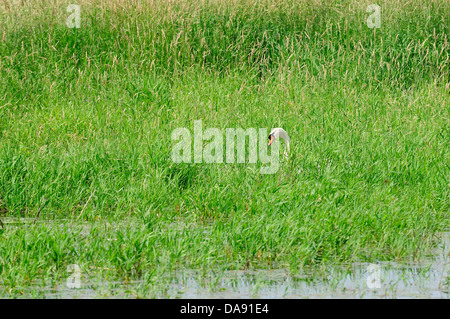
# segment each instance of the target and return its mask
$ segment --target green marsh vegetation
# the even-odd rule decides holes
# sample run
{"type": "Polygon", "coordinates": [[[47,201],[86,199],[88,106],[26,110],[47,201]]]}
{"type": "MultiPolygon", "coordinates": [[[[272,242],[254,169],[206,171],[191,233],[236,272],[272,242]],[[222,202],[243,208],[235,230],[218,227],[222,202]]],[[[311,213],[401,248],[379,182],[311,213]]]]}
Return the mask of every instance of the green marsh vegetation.
{"type": "Polygon", "coordinates": [[[6,1],[0,4],[0,214],[4,227],[0,229],[0,292],[7,296],[21,296],[37,282],[51,283],[68,278],[67,265],[80,265],[85,283],[94,278],[127,282],[140,279],[144,285],[138,296],[151,296],[164,289],[167,274],[188,269],[202,272],[250,269],[286,269],[293,274],[303,269],[359,262],[421,260],[441,239],[440,234],[449,230],[450,192],[450,71],[450,1],[377,1],[381,8],[381,29],[371,29],[366,25],[368,1],[243,1],[81,1],[81,28],[66,27],[68,1],[6,1]],[[259,164],[176,164],[171,161],[171,132],[178,127],[192,128],[194,120],[202,119],[204,128],[285,128],[292,141],[290,159],[273,175],[259,175],[259,164]]]}

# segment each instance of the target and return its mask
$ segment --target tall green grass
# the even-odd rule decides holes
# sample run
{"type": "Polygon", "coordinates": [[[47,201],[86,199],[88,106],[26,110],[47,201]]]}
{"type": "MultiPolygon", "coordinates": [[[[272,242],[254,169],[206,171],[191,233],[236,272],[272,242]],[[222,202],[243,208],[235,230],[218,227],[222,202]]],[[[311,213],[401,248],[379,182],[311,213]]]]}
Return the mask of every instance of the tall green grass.
{"type": "Polygon", "coordinates": [[[3,292],[19,295],[36,279],[65,278],[67,265],[77,263],[86,271],[102,269],[101,276],[125,280],[141,278],[149,285],[160,283],[165,273],[185,269],[287,268],[294,272],[302,267],[361,261],[420,259],[425,256],[449,227],[450,194],[449,145],[450,94],[449,51],[450,3],[446,1],[377,2],[381,7],[381,29],[369,29],[366,24],[368,1],[248,1],[191,1],[81,2],[81,29],[69,29],[66,25],[68,2],[25,1],[24,5],[0,7],[0,215],[5,225],[0,234],[0,275],[3,292]],[[273,175],[259,175],[259,164],[175,164],[170,160],[172,130],[181,126],[193,130],[193,120],[202,119],[204,128],[285,127],[292,140],[291,158],[273,175]]]}

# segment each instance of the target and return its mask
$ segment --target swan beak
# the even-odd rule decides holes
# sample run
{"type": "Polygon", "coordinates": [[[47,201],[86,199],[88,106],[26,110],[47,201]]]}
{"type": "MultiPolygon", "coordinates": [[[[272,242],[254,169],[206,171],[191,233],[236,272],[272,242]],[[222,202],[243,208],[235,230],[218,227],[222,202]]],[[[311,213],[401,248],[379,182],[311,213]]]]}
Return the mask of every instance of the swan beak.
{"type": "Polygon", "coordinates": [[[274,136],[273,135],[269,135],[269,141],[268,146],[269,146],[273,143],[274,139],[274,136]]]}

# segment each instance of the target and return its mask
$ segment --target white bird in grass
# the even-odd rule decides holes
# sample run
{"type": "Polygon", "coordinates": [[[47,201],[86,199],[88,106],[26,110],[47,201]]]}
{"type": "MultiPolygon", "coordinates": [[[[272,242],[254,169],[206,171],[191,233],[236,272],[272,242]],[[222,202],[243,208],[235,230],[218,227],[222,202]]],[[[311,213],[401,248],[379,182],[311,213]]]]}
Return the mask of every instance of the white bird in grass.
{"type": "Polygon", "coordinates": [[[269,141],[268,145],[270,146],[273,143],[275,139],[280,138],[282,138],[285,142],[285,148],[284,155],[287,156],[290,151],[290,139],[286,131],[282,128],[274,128],[270,133],[268,139],[269,137],[269,141]]]}

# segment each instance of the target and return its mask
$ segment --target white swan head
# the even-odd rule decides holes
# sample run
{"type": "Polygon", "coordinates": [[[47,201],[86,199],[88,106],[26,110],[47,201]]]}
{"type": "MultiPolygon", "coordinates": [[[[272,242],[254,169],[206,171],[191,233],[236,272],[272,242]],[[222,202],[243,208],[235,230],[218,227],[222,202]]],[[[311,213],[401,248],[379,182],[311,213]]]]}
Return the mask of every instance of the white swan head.
{"type": "Polygon", "coordinates": [[[285,142],[285,156],[290,150],[290,139],[286,131],[282,128],[274,128],[270,133],[268,139],[269,137],[269,141],[268,145],[270,146],[273,143],[275,139],[280,138],[282,138],[285,142]]]}

